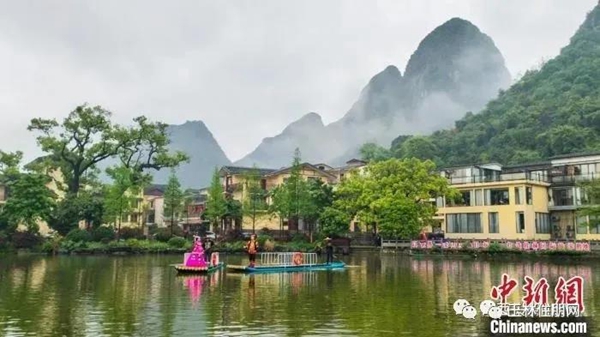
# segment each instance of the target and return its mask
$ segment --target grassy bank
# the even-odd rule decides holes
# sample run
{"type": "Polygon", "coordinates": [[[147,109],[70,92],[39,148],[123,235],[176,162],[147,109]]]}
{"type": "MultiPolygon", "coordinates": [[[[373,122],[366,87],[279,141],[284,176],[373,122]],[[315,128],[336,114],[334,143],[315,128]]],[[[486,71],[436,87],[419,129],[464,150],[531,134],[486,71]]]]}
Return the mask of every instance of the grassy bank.
{"type": "Polygon", "coordinates": [[[535,258],[556,258],[575,259],[600,258],[600,252],[565,251],[525,251],[513,249],[508,249],[490,246],[490,248],[477,250],[471,249],[443,250],[438,248],[430,249],[413,249],[405,251],[409,254],[425,256],[446,256],[450,257],[455,256],[466,256],[480,258],[498,259],[517,260],[521,260],[535,258]]]}

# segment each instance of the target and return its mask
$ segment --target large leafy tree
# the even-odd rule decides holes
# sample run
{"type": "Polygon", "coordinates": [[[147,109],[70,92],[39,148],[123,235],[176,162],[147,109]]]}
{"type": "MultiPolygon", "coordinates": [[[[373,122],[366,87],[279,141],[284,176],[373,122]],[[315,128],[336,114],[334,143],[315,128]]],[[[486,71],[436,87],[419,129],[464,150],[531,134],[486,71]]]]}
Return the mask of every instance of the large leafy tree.
{"type": "Polygon", "coordinates": [[[255,167],[244,174],[244,182],[242,208],[242,212],[244,216],[248,216],[252,221],[252,232],[255,233],[255,225],[257,216],[265,211],[267,207],[265,200],[266,192],[261,185],[261,176],[259,170],[255,167]]]}
{"type": "Polygon", "coordinates": [[[36,131],[42,133],[37,139],[43,151],[49,154],[47,163],[61,170],[66,182],[68,192],[72,194],[78,194],[82,184],[82,178],[99,163],[111,157],[118,157],[124,166],[138,173],[148,169],[160,169],[166,167],[174,167],[187,158],[183,153],[169,154],[167,147],[169,142],[166,133],[166,125],[159,123],[149,123],[145,117],[139,117],[134,120],[135,126],[128,128],[111,123],[111,113],[99,106],[81,105],[73,111],[60,123],[53,119],[47,119],[37,118],[32,120],[28,128],[31,131],[36,131]]]}
{"type": "Polygon", "coordinates": [[[175,224],[180,215],[183,210],[184,205],[186,196],[177,177],[174,172],[171,172],[166,189],[164,195],[164,209],[165,215],[169,217],[170,223],[171,235],[173,235],[174,229],[175,224]]]}
{"type": "Polygon", "coordinates": [[[453,197],[456,193],[448,184],[447,180],[436,173],[435,164],[430,161],[423,161],[414,158],[402,160],[394,159],[369,164],[366,168],[364,175],[353,175],[341,183],[337,192],[338,198],[334,204],[336,209],[344,211],[350,219],[356,216],[372,219],[377,222],[380,230],[384,236],[409,238],[418,234],[422,228],[430,223],[436,211],[435,205],[429,199],[444,195],[453,197]]]}
{"type": "Polygon", "coordinates": [[[215,169],[212,178],[208,193],[207,204],[206,202],[205,218],[209,220],[212,224],[214,228],[218,228],[219,225],[228,211],[227,203],[224,194],[224,190],[221,181],[219,171],[216,167],[215,169]]]}

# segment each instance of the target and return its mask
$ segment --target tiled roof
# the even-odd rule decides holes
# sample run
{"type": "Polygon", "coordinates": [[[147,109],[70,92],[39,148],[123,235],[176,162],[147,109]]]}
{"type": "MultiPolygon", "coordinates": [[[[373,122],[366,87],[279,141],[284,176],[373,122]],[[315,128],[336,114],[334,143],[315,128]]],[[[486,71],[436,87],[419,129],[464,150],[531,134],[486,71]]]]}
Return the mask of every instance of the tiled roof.
{"type": "Polygon", "coordinates": [[[275,169],[261,168],[246,167],[230,166],[223,166],[220,170],[224,170],[233,175],[242,174],[246,173],[254,169],[258,170],[259,173],[262,177],[262,175],[266,175],[276,171],[275,169]]]}

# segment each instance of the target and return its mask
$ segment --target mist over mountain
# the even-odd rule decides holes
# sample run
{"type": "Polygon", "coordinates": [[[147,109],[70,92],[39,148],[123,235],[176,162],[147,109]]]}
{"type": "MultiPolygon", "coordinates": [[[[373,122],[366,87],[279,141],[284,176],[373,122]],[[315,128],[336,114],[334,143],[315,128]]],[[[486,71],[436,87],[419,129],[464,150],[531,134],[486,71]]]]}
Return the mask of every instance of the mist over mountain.
{"type": "Polygon", "coordinates": [[[567,46],[563,48],[558,56],[548,61],[538,69],[530,70],[519,80],[495,99],[489,102],[484,110],[478,114],[469,114],[456,121],[453,128],[435,132],[430,136],[420,138],[418,142],[412,142],[410,150],[407,145],[411,137],[399,136],[391,148],[398,157],[414,156],[418,157],[425,152],[430,159],[436,160],[440,165],[457,165],[476,162],[496,161],[507,164],[515,164],[540,160],[557,155],[600,150],[600,5],[594,8],[572,38],[567,46]]]}
{"type": "MultiPolygon", "coordinates": [[[[280,167],[289,164],[293,152],[296,147],[300,149],[305,160],[339,165],[358,153],[360,146],[366,142],[374,142],[387,145],[399,134],[424,134],[452,126],[455,120],[462,117],[469,111],[477,112],[482,109],[489,100],[497,96],[499,89],[507,87],[510,83],[510,75],[504,64],[504,58],[490,37],[481,32],[475,25],[463,19],[453,18],[435,29],[423,39],[409,60],[404,77],[394,65],[388,66],[370,80],[348,112],[339,120],[326,126],[316,123],[292,130],[288,127],[275,137],[267,138],[252,152],[235,164],[254,165],[266,167],[280,167]]],[[[302,119],[291,124],[300,123],[302,119]]]]}
{"type": "MultiPolygon", "coordinates": [[[[232,164],[231,163],[205,124],[201,121],[189,121],[181,125],[170,125],[167,129],[171,142],[169,149],[175,151],[182,151],[190,156],[190,162],[182,164],[179,168],[176,169],[176,173],[183,187],[194,188],[204,187],[208,186],[215,167],[232,164]]],[[[154,183],[167,183],[170,172],[167,168],[157,172],[153,172],[154,183]]]]}

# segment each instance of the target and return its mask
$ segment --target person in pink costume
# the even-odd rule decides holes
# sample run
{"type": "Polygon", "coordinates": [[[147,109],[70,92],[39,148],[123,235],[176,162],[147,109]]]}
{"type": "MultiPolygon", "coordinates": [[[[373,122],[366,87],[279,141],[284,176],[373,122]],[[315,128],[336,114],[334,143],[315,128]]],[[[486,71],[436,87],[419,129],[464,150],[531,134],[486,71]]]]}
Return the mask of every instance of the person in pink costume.
{"type": "Polygon", "coordinates": [[[188,267],[207,267],[207,264],[205,260],[205,256],[201,238],[198,236],[194,236],[194,245],[193,249],[191,253],[187,253],[184,255],[185,265],[188,267]]]}

